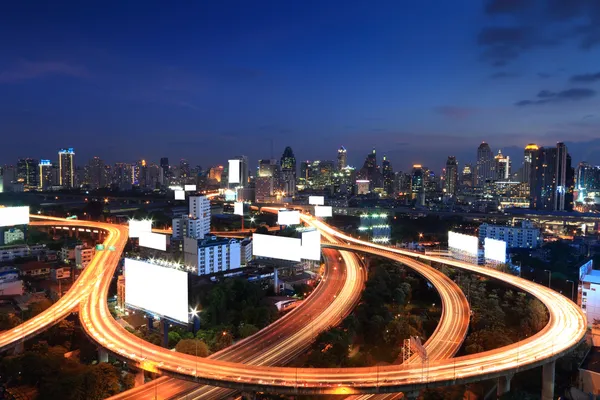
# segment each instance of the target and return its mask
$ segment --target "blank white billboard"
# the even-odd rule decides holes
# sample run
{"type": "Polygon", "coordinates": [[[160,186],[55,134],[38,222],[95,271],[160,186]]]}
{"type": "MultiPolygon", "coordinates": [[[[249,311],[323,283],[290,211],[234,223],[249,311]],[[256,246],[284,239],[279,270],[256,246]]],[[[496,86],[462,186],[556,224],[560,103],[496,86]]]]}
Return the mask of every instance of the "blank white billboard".
{"type": "Polygon", "coordinates": [[[485,259],[500,263],[506,263],[506,254],[507,244],[505,241],[497,240],[490,238],[485,238],[484,243],[484,253],[485,259]]]}
{"type": "Polygon", "coordinates": [[[229,166],[229,178],[228,182],[231,183],[241,183],[240,176],[240,166],[241,160],[228,160],[229,166]]]}
{"type": "Polygon", "coordinates": [[[315,210],[314,215],[317,217],[332,217],[332,207],[330,206],[314,206],[315,210]]]}
{"type": "Polygon", "coordinates": [[[301,258],[309,260],[320,260],[321,256],[321,249],[320,245],[321,239],[321,235],[319,231],[315,229],[311,230],[303,231],[301,237],[301,258]]]}
{"type": "Polygon", "coordinates": [[[183,190],[175,190],[174,193],[174,199],[177,200],[185,200],[185,191],[183,190]]]}
{"type": "Polygon", "coordinates": [[[474,256],[478,255],[479,240],[478,237],[458,233],[449,231],[448,234],[448,247],[452,249],[458,250],[474,256]]]}
{"type": "Polygon", "coordinates": [[[244,214],[244,203],[242,202],[235,202],[234,205],[234,214],[237,215],[243,216],[244,214]]]}
{"type": "Polygon", "coordinates": [[[234,191],[229,189],[225,191],[225,201],[235,201],[237,198],[237,193],[234,191]]]}
{"type": "Polygon", "coordinates": [[[278,225],[295,225],[300,224],[300,212],[296,210],[279,209],[278,212],[278,225]]]}
{"type": "Polygon", "coordinates": [[[163,267],[145,261],[126,258],[124,271],[125,281],[125,300],[128,305],[165,317],[188,323],[188,276],[186,272],[175,269],[163,267]]]}
{"type": "Polygon", "coordinates": [[[0,227],[4,227],[18,225],[29,224],[29,218],[30,210],[29,206],[20,206],[18,207],[0,207],[0,227]]]}
{"type": "Polygon", "coordinates": [[[254,256],[280,259],[294,261],[300,261],[302,252],[300,239],[253,233],[252,250],[254,256]]]}
{"type": "Polygon", "coordinates": [[[141,234],[146,233],[150,233],[152,230],[152,220],[138,220],[130,219],[129,222],[129,238],[139,238],[141,234]]]}
{"type": "Polygon", "coordinates": [[[309,196],[309,204],[312,205],[324,205],[324,196],[309,196]]]}
{"type": "Polygon", "coordinates": [[[142,247],[150,248],[163,251],[166,251],[167,239],[166,235],[159,234],[151,232],[142,232],[139,237],[139,246],[142,247]]]}
{"type": "Polygon", "coordinates": [[[197,190],[197,186],[195,185],[184,185],[184,190],[187,191],[195,191],[197,190]]]}

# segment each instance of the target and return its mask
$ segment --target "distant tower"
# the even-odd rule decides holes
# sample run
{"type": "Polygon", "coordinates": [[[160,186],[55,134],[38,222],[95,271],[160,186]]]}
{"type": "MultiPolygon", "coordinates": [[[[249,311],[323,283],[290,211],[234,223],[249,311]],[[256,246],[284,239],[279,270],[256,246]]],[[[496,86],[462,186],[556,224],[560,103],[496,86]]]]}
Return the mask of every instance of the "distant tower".
{"type": "Polygon", "coordinates": [[[567,147],[563,142],[558,142],[556,149],[556,168],[555,170],[556,184],[554,202],[554,211],[565,211],[565,199],[568,188],[567,183],[569,179],[568,175],[569,175],[571,168],[570,156],[568,154],[567,147]]]}
{"type": "Polygon", "coordinates": [[[69,148],[65,149],[61,149],[58,153],[59,163],[59,185],[65,188],[73,188],[75,185],[75,170],[74,157],[75,153],[73,148],[69,148]]]}
{"type": "Polygon", "coordinates": [[[17,182],[22,183],[25,191],[33,190],[37,189],[39,180],[38,161],[31,158],[20,158],[17,163],[17,182]]]}
{"type": "Polygon", "coordinates": [[[282,188],[286,196],[292,197],[295,195],[296,185],[296,159],[292,150],[291,147],[287,146],[284,151],[280,161],[281,173],[281,178],[282,188]]]}
{"type": "Polygon", "coordinates": [[[337,162],[337,170],[340,171],[347,166],[347,152],[344,146],[342,146],[338,149],[337,162]]]}
{"type": "Polygon", "coordinates": [[[391,163],[386,156],[383,157],[382,166],[383,188],[388,196],[392,196],[393,192],[394,192],[393,188],[394,184],[394,175],[391,163]]]}
{"type": "Polygon", "coordinates": [[[510,174],[510,159],[508,156],[504,156],[501,152],[500,149],[494,159],[494,175],[493,179],[497,181],[508,181],[510,174]]]}
{"type": "Polygon", "coordinates": [[[478,148],[477,153],[476,176],[476,184],[479,186],[483,186],[486,180],[492,179],[492,173],[494,158],[492,151],[488,143],[483,142],[478,148]]]}
{"type": "Polygon", "coordinates": [[[525,183],[530,184],[531,180],[532,169],[532,161],[535,153],[539,148],[539,146],[535,144],[528,144],[524,150],[524,160],[522,174],[521,181],[525,183]]]}
{"type": "Polygon", "coordinates": [[[457,191],[458,173],[458,164],[457,160],[455,156],[449,156],[446,163],[444,186],[446,195],[452,197],[456,196],[457,191]]]}

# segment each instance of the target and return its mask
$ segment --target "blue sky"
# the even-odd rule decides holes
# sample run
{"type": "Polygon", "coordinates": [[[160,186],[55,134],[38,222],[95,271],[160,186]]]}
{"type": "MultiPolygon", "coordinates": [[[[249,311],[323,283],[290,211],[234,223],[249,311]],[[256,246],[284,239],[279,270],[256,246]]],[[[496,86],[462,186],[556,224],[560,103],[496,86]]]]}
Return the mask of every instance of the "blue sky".
{"type": "Polygon", "coordinates": [[[0,6],[0,133],[9,139],[0,149],[0,163],[13,163],[18,156],[55,159],[59,147],[75,147],[79,164],[97,154],[109,162],[183,157],[206,168],[237,154],[247,154],[254,165],[257,158],[269,158],[272,139],[276,158],[290,144],[298,159],[333,159],[340,144],[347,148],[351,164],[360,165],[371,146],[391,159],[396,170],[404,170],[417,161],[439,170],[448,155],[456,155],[461,164],[474,159],[477,145],[484,140],[518,158],[527,142],[549,145],[565,140],[575,159],[600,163],[600,101],[596,93],[600,88],[600,3],[595,0],[385,1],[225,1],[212,2],[76,2],[6,2],[0,6]]]}

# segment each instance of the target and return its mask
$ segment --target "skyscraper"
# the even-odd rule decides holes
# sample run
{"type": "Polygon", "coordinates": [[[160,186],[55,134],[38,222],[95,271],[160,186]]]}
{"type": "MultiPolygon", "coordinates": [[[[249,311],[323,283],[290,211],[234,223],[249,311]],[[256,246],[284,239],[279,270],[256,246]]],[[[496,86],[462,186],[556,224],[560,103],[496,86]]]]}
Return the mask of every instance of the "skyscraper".
{"type": "Polygon", "coordinates": [[[338,149],[337,162],[337,171],[340,171],[347,166],[347,152],[344,146],[342,146],[338,149]]]}
{"type": "Polygon", "coordinates": [[[268,159],[264,160],[259,160],[258,170],[255,182],[255,196],[257,201],[265,201],[274,196],[276,191],[279,190],[279,166],[276,159],[268,159]]]}
{"type": "Polygon", "coordinates": [[[105,171],[105,166],[103,160],[96,156],[91,159],[88,164],[88,171],[89,177],[88,182],[91,189],[97,189],[102,188],[106,186],[105,171]]]}
{"type": "Polygon", "coordinates": [[[468,187],[470,188],[474,186],[474,180],[473,169],[472,164],[465,164],[462,171],[461,184],[464,188],[468,187]]]}
{"type": "Polygon", "coordinates": [[[561,211],[571,211],[573,207],[573,180],[574,176],[571,164],[571,158],[564,143],[558,143],[555,148],[545,148],[541,147],[533,152],[531,182],[531,208],[538,210],[561,211]]]}
{"type": "Polygon", "coordinates": [[[49,189],[52,185],[52,164],[50,160],[40,160],[38,167],[39,171],[38,173],[39,177],[38,186],[38,190],[44,191],[49,189]]]}
{"type": "Polygon", "coordinates": [[[449,156],[446,162],[445,174],[444,187],[445,194],[450,197],[454,197],[457,193],[458,173],[458,164],[457,160],[455,156],[449,156]]]}
{"type": "Polygon", "coordinates": [[[394,175],[391,163],[384,155],[382,163],[382,170],[383,186],[384,190],[388,196],[392,196],[394,191],[393,187],[394,185],[394,175]]]}
{"type": "Polygon", "coordinates": [[[20,158],[17,163],[17,182],[23,184],[23,189],[26,191],[33,190],[37,189],[38,185],[38,161],[31,158],[20,158]]]}
{"type": "Polygon", "coordinates": [[[376,152],[374,148],[371,153],[368,154],[362,167],[359,171],[357,175],[357,179],[370,181],[370,190],[383,187],[383,182],[382,175],[377,164],[376,152]]]}
{"type": "Polygon", "coordinates": [[[285,149],[281,158],[280,164],[281,168],[281,181],[282,189],[286,196],[292,197],[295,195],[296,187],[296,159],[292,150],[288,145],[285,149]]]}
{"type": "Polygon", "coordinates": [[[483,187],[486,181],[493,179],[493,169],[494,157],[491,149],[488,143],[482,142],[479,146],[477,150],[476,178],[476,182],[475,182],[477,186],[483,187]]]}
{"type": "Polygon", "coordinates": [[[159,180],[160,184],[164,186],[168,186],[170,182],[170,180],[169,161],[167,157],[164,157],[160,159],[160,163],[159,180]]]}
{"type": "Polygon", "coordinates": [[[499,150],[497,155],[494,158],[494,175],[493,179],[496,181],[502,181],[504,182],[509,180],[510,174],[510,166],[511,166],[509,157],[502,154],[501,150],[499,150]]]}
{"type": "Polygon", "coordinates": [[[539,148],[539,146],[535,144],[528,144],[524,150],[524,159],[522,173],[521,182],[528,183],[528,185],[531,181],[531,174],[532,162],[534,154],[539,148]]]}
{"type": "Polygon", "coordinates": [[[59,164],[59,185],[65,188],[71,188],[75,187],[75,168],[74,157],[75,153],[73,148],[66,148],[62,149],[58,152],[59,164]]]}
{"type": "Polygon", "coordinates": [[[565,144],[561,142],[557,143],[556,151],[555,181],[556,179],[554,202],[554,210],[559,211],[565,211],[565,197],[569,189],[567,185],[569,172],[571,168],[570,156],[568,154],[567,148],[565,144]]]}

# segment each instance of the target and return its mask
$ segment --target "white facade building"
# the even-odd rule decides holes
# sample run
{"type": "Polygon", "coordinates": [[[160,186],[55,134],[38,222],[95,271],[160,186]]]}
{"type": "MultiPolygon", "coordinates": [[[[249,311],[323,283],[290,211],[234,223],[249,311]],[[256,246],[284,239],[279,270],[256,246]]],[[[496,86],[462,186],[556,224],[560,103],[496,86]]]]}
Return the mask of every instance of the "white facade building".
{"type": "Polygon", "coordinates": [[[201,239],[210,232],[210,216],[207,220],[192,218],[185,216],[181,216],[183,217],[172,219],[172,238],[178,240],[186,238],[201,239]]]}
{"type": "Polygon", "coordinates": [[[480,225],[479,230],[479,237],[482,242],[487,238],[505,241],[508,248],[536,248],[542,243],[540,230],[534,227],[533,223],[530,221],[522,221],[521,226],[508,226],[492,225],[485,223],[480,225]]]}
{"type": "Polygon", "coordinates": [[[204,196],[189,196],[189,215],[191,218],[202,219],[208,219],[210,222],[210,202],[208,198],[204,196]]]}
{"type": "Polygon", "coordinates": [[[588,327],[594,324],[594,320],[600,320],[600,270],[591,270],[589,273],[582,277],[580,282],[581,288],[581,309],[587,316],[588,327]]]}
{"type": "Polygon", "coordinates": [[[241,264],[243,265],[247,265],[252,259],[252,239],[246,238],[248,239],[245,239],[240,242],[241,260],[241,264]]]}
{"type": "Polygon", "coordinates": [[[12,228],[5,231],[3,239],[4,239],[3,244],[8,245],[14,242],[18,241],[22,241],[26,238],[25,237],[23,230],[16,228],[12,228]]]}
{"type": "Polygon", "coordinates": [[[46,248],[45,245],[25,245],[21,246],[17,245],[18,246],[7,246],[0,249],[0,262],[11,261],[17,258],[22,258],[34,256],[38,256],[45,252],[46,248]]]}
{"type": "Polygon", "coordinates": [[[198,241],[198,265],[197,269],[198,275],[205,275],[232,270],[241,268],[240,255],[241,257],[240,242],[234,239],[221,239],[213,236],[209,238],[198,241]]]}

